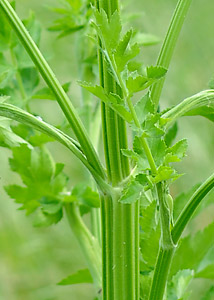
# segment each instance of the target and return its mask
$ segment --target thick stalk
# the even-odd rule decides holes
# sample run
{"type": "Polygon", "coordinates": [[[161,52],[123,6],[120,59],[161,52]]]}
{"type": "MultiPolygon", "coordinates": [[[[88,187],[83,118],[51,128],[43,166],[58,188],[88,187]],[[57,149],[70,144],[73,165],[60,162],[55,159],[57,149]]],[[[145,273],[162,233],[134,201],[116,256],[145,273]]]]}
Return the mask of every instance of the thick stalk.
{"type": "Polygon", "coordinates": [[[78,206],[74,203],[66,203],[65,208],[69,223],[74,234],[80,246],[89,268],[91,274],[94,281],[94,283],[98,293],[100,292],[102,279],[101,269],[101,250],[99,244],[97,240],[90,232],[84,223],[80,215],[78,206]]]}
{"type": "MultiPolygon", "coordinates": [[[[107,196],[102,198],[101,210],[102,228],[103,269],[103,300],[135,300],[139,299],[138,288],[139,283],[138,280],[139,270],[138,266],[139,258],[138,223],[138,204],[128,205],[121,204],[119,201],[119,194],[115,193],[115,195],[107,196]]],[[[104,104],[102,104],[102,119],[104,140],[105,156],[109,180],[115,188],[123,179],[129,175],[129,164],[127,158],[121,157],[121,148],[127,148],[127,142],[126,127],[123,120],[114,112],[104,104]]],[[[107,92],[121,92],[115,81],[109,73],[105,61],[100,52],[99,53],[100,77],[101,84],[107,92]]],[[[104,8],[109,18],[113,12],[118,9],[118,2],[111,0],[101,0],[97,2],[97,8],[104,8]]]]}
{"type": "Polygon", "coordinates": [[[16,33],[20,41],[25,48],[34,63],[45,81],[54,94],[63,112],[71,126],[87,158],[90,163],[100,174],[104,179],[105,175],[104,170],[89,138],[87,132],[70,100],[50,67],[26,29],[14,10],[10,4],[7,0],[0,0],[0,7],[4,13],[10,24],[16,33]]]}
{"type": "MultiPolygon", "coordinates": [[[[193,195],[181,213],[174,226],[171,232],[172,239],[175,245],[177,244],[183,232],[191,218],[198,206],[204,198],[214,186],[214,174],[208,178],[198,189],[193,195]]],[[[156,300],[158,296],[158,300],[162,300],[163,298],[167,282],[168,272],[169,274],[170,267],[174,252],[176,248],[171,247],[167,249],[161,245],[158,256],[152,283],[149,300],[156,300]]]]}
{"type": "MultiPolygon", "coordinates": [[[[157,61],[157,65],[165,68],[168,69],[172,58],[177,41],[183,25],[186,16],[190,6],[192,0],[179,0],[178,2],[175,10],[169,27],[165,38],[162,47],[157,61]]],[[[156,110],[157,109],[164,84],[165,80],[165,76],[152,86],[151,91],[151,97],[155,105],[156,110]]]]}

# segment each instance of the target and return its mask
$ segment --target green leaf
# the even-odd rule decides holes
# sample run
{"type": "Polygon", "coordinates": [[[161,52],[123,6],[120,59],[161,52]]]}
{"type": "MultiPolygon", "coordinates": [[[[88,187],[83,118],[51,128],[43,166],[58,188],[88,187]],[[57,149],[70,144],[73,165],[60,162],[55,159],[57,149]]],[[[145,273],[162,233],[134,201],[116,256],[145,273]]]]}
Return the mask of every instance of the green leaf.
{"type": "Polygon", "coordinates": [[[167,152],[173,154],[171,155],[175,155],[180,161],[186,154],[187,148],[188,146],[187,141],[188,140],[185,139],[181,140],[171,147],[167,149],[167,152]]]}
{"type": "Polygon", "coordinates": [[[147,76],[149,79],[158,80],[162,78],[162,77],[166,75],[167,71],[165,68],[158,66],[149,66],[151,67],[147,67],[147,76]]]}
{"type": "Polygon", "coordinates": [[[174,212],[173,210],[174,216],[174,220],[176,220],[185,206],[186,205],[193,194],[198,188],[201,185],[199,184],[192,186],[191,189],[189,191],[185,192],[182,193],[177,196],[174,200],[174,212]]]}
{"type": "Polygon", "coordinates": [[[109,18],[103,8],[99,12],[96,8],[96,10],[94,10],[95,20],[96,18],[96,24],[95,28],[97,29],[97,32],[106,50],[113,52],[113,50],[115,50],[118,45],[122,28],[120,17],[120,16],[117,10],[109,18]]]}
{"type": "Polygon", "coordinates": [[[93,280],[91,275],[88,269],[82,269],[84,270],[80,270],[64,279],[57,284],[62,285],[70,285],[84,283],[93,283],[93,280]]]}
{"type": "Polygon", "coordinates": [[[148,87],[148,82],[149,82],[147,77],[140,75],[131,74],[127,80],[126,83],[127,89],[128,89],[130,94],[136,93],[145,89],[148,87]]]}
{"type": "Polygon", "coordinates": [[[173,126],[170,128],[169,129],[166,134],[165,137],[165,142],[168,147],[171,146],[171,145],[176,137],[178,130],[178,126],[176,121],[173,126]]]}
{"type": "Polygon", "coordinates": [[[214,241],[214,223],[213,223],[208,226],[202,231],[197,232],[194,236],[189,235],[181,240],[177,248],[174,256],[172,262],[170,273],[170,277],[177,273],[180,270],[185,269],[189,269],[194,270],[196,271],[199,265],[209,250],[213,245],[214,241]]]}
{"type": "Polygon", "coordinates": [[[161,182],[162,181],[166,181],[173,178],[175,176],[174,171],[171,167],[165,166],[160,166],[157,171],[157,175],[153,179],[155,183],[161,182]]]}
{"type": "Polygon", "coordinates": [[[72,197],[81,205],[87,206],[91,208],[96,208],[100,207],[100,201],[99,194],[91,189],[92,188],[83,183],[79,183],[81,184],[78,184],[72,189],[71,196],[72,197]]]}
{"type": "Polygon", "coordinates": [[[211,264],[207,266],[203,269],[199,271],[195,274],[195,278],[199,278],[214,279],[214,264],[211,264]]]}
{"type": "Polygon", "coordinates": [[[142,208],[141,207],[140,220],[141,231],[140,236],[140,246],[142,258],[141,265],[140,270],[141,268],[141,273],[146,271],[150,271],[153,270],[155,265],[159,248],[160,232],[160,226],[157,220],[156,215],[156,207],[157,205],[155,200],[151,204],[146,207],[142,208]]]}
{"type": "Polygon", "coordinates": [[[34,213],[33,216],[33,221],[35,226],[47,226],[59,222],[62,217],[62,201],[64,197],[64,191],[67,184],[67,177],[62,173],[63,169],[63,164],[55,164],[50,154],[45,148],[33,149],[24,144],[20,146],[12,149],[13,156],[9,161],[12,170],[20,175],[24,186],[12,185],[6,186],[5,189],[9,196],[14,199],[17,203],[21,204],[21,209],[26,211],[27,215],[34,213]]]}
{"type": "Polygon", "coordinates": [[[140,49],[137,43],[134,43],[136,44],[130,46],[129,44],[132,36],[132,30],[131,30],[127,32],[119,42],[119,43],[114,54],[115,61],[119,72],[122,72],[125,68],[128,62],[138,55],[140,51],[140,49]]]}
{"type": "Polygon", "coordinates": [[[167,289],[167,299],[173,300],[182,299],[187,299],[186,297],[190,294],[186,292],[186,291],[189,285],[194,277],[194,271],[192,270],[186,269],[188,270],[180,270],[171,280],[168,284],[167,289]]]}
{"type": "Polygon", "coordinates": [[[145,121],[148,115],[149,114],[154,113],[154,106],[151,100],[150,93],[148,93],[140,99],[135,106],[135,110],[139,121],[141,124],[145,121]]]}
{"type": "Polygon", "coordinates": [[[11,121],[3,117],[0,117],[0,146],[9,148],[12,147],[16,147],[20,145],[21,144],[27,144],[27,141],[26,141],[12,131],[10,125],[11,121]]]}
{"type": "Polygon", "coordinates": [[[80,83],[80,85],[97,97],[106,104],[110,107],[116,112],[126,121],[130,123],[132,120],[132,116],[130,112],[125,108],[125,105],[122,99],[117,95],[112,93],[108,94],[106,92],[103,87],[99,86],[93,86],[87,83],[80,83]]]}
{"type": "Polygon", "coordinates": [[[133,178],[132,179],[129,183],[124,189],[122,192],[122,194],[119,200],[122,203],[127,204],[131,204],[136,202],[140,197],[143,190],[143,189],[142,185],[138,181],[133,178]]]}
{"type": "Polygon", "coordinates": [[[20,76],[21,74],[23,84],[26,92],[28,96],[31,96],[33,93],[34,89],[38,86],[39,82],[39,76],[38,71],[34,68],[25,68],[20,71],[20,76]]]}

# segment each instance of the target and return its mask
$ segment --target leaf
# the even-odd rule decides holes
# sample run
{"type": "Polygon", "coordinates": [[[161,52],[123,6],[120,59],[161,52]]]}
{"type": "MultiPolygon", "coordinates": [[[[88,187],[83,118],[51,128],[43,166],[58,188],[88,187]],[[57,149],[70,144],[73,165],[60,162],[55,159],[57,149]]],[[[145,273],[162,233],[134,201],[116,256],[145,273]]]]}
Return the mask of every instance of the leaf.
{"type": "Polygon", "coordinates": [[[12,147],[16,147],[20,145],[21,144],[27,144],[27,142],[12,131],[10,125],[11,121],[3,117],[0,117],[0,146],[9,148],[12,147]]]}
{"type": "Polygon", "coordinates": [[[166,69],[160,66],[149,66],[151,67],[147,67],[147,77],[150,79],[156,80],[160,79],[164,76],[166,75],[167,71],[166,69]]]}
{"type": "Polygon", "coordinates": [[[140,75],[133,76],[135,77],[129,76],[129,77],[126,82],[126,85],[128,89],[130,94],[132,94],[141,91],[145,89],[149,86],[148,84],[149,82],[147,77],[140,75]]]}
{"type": "Polygon", "coordinates": [[[90,208],[96,208],[100,207],[100,201],[99,194],[95,191],[92,190],[91,187],[90,187],[83,183],[81,183],[74,186],[73,190],[72,188],[71,197],[75,198],[74,199],[73,201],[77,201],[80,205],[88,206],[90,208]]]}
{"type": "Polygon", "coordinates": [[[122,72],[125,68],[128,62],[138,55],[140,51],[140,49],[137,43],[134,44],[130,46],[129,44],[132,36],[132,30],[129,30],[123,37],[119,42],[119,43],[114,54],[115,61],[119,72],[122,72]]]}
{"type": "Polygon", "coordinates": [[[214,223],[213,223],[208,226],[202,231],[198,231],[194,236],[190,236],[190,235],[182,239],[176,250],[175,254],[173,258],[170,273],[170,277],[177,273],[179,270],[186,269],[197,270],[197,268],[209,250],[213,245],[214,241],[214,223]]]}
{"type": "Polygon", "coordinates": [[[146,207],[141,209],[140,226],[141,226],[140,241],[140,246],[142,258],[143,259],[141,263],[141,273],[146,271],[150,271],[155,269],[154,268],[156,261],[159,248],[160,232],[160,226],[156,218],[156,201],[153,201],[151,204],[146,207]]]}
{"type": "Polygon", "coordinates": [[[157,171],[157,175],[153,179],[155,183],[158,183],[159,182],[168,180],[174,177],[175,176],[174,171],[171,167],[165,166],[160,166],[157,171]]]}
{"type": "Polygon", "coordinates": [[[203,269],[199,271],[195,274],[195,278],[199,278],[214,279],[214,264],[211,264],[207,266],[203,269]]]}
{"type": "Polygon", "coordinates": [[[123,203],[124,204],[130,204],[134,203],[140,198],[141,194],[141,193],[143,189],[142,185],[136,180],[133,178],[128,185],[128,186],[123,189],[122,194],[119,200],[119,202],[123,203]]]}
{"type": "Polygon", "coordinates": [[[172,154],[175,155],[180,161],[186,154],[187,148],[188,146],[187,141],[188,140],[184,139],[182,140],[181,140],[171,147],[167,149],[167,152],[172,154]]]}
{"type": "Polygon", "coordinates": [[[87,83],[80,83],[80,85],[93,94],[110,107],[116,112],[126,121],[130,123],[132,120],[132,116],[130,112],[126,109],[122,99],[117,95],[112,93],[108,94],[105,91],[103,87],[99,86],[93,86],[87,83]]]}
{"type": "Polygon", "coordinates": [[[186,291],[189,285],[194,277],[194,271],[192,270],[187,269],[185,270],[179,270],[175,276],[174,275],[170,282],[168,282],[167,291],[167,299],[173,300],[182,299],[188,299],[185,297],[189,294],[186,293],[186,291]]]}
{"type": "Polygon", "coordinates": [[[141,124],[145,121],[148,115],[149,114],[154,112],[154,106],[151,100],[150,93],[147,93],[146,95],[139,100],[135,106],[135,110],[139,121],[141,124]]]}
{"type": "Polygon", "coordinates": [[[12,170],[20,175],[24,186],[12,185],[6,186],[5,189],[9,196],[14,199],[18,203],[22,205],[20,209],[25,210],[27,215],[34,213],[33,216],[33,221],[35,226],[47,226],[59,222],[62,217],[62,203],[64,196],[63,192],[67,184],[67,177],[62,173],[63,169],[63,164],[55,164],[50,154],[45,148],[33,149],[24,144],[20,146],[12,149],[13,157],[9,159],[10,166],[12,170]]]}
{"type": "Polygon", "coordinates": [[[188,191],[182,193],[177,196],[174,200],[174,211],[173,209],[174,217],[175,222],[176,220],[185,206],[188,202],[190,198],[193,194],[198,188],[201,185],[199,184],[195,185],[188,191]]]}
{"type": "Polygon", "coordinates": [[[22,80],[24,87],[25,91],[29,97],[30,96],[33,94],[34,89],[38,86],[39,82],[39,76],[38,71],[34,68],[25,68],[20,71],[21,78],[22,76],[22,80]]]}
{"type": "Polygon", "coordinates": [[[172,127],[170,127],[165,136],[165,142],[168,147],[171,146],[172,143],[176,137],[178,130],[178,126],[176,121],[172,127]]]}
{"type": "Polygon", "coordinates": [[[120,35],[122,28],[121,22],[119,14],[117,10],[109,18],[103,8],[99,12],[96,8],[96,10],[94,10],[95,20],[96,18],[96,24],[95,28],[97,29],[97,32],[102,42],[105,49],[111,52],[116,49],[120,39],[120,35]]]}
{"type": "Polygon", "coordinates": [[[57,284],[62,285],[70,285],[84,283],[93,283],[93,280],[91,275],[88,269],[82,269],[84,270],[80,270],[64,279],[57,284]]]}

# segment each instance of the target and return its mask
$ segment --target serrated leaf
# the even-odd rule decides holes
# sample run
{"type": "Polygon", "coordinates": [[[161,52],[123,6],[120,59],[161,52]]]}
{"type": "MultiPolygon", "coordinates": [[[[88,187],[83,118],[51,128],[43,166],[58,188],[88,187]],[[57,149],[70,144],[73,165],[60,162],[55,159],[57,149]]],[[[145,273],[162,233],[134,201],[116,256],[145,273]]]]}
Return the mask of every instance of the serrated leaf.
{"type": "Polygon", "coordinates": [[[121,22],[119,14],[117,10],[108,18],[107,14],[106,13],[102,8],[100,11],[94,9],[94,13],[96,21],[96,25],[95,27],[102,42],[104,47],[110,52],[111,52],[116,49],[120,39],[120,36],[122,28],[121,22]],[[114,32],[114,34],[111,33],[114,32]]]}
{"type": "Polygon", "coordinates": [[[125,107],[124,101],[117,95],[112,93],[108,94],[106,92],[103,87],[99,86],[93,86],[87,83],[80,83],[80,85],[97,97],[106,104],[108,105],[116,112],[126,121],[130,123],[132,120],[132,116],[131,114],[125,107]]]}
{"type": "Polygon", "coordinates": [[[167,289],[167,299],[173,300],[182,299],[187,299],[186,296],[187,295],[186,291],[189,285],[194,277],[194,271],[192,270],[186,269],[188,270],[180,270],[171,280],[168,284],[167,289]]]}
{"type": "Polygon", "coordinates": [[[188,146],[187,141],[188,140],[184,139],[182,140],[181,140],[171,147],[167,149],[168,154],[170,154],[176,157],[179,160],[175,160],[173,161],[178,161],[182,159],[186,154],[187,148],[188,146]]]}
{"type": "Polygon", "coordinates": [[[93,283],[93,280],[91,275],[88,269],[82,269],[84,270],[80,270],[64,279],[57,284],[62,285],[70,285],[84,283],[93,283]]]}
{"type": "Polygon", "coordinates": [[[174,174],[174,170],[170,167],[166,166],[160,166],[157,171],[157,175],[153,179],[155,183],[161,182],[162,181],[166,181],[172,178],[173,178],[174,174]]]}
{"type": "Polygon", "coordinates": [[[91,208],[96,208],[100,207],[100,201],[99,194],[95,191],[92,190],[91,187],[88,186],[83,183],[79,183],[81,184],[78,184],[72,189],[71,196],[76,198],[74,199],[80,204],[78,205],[83,205],[88,207],[91,208]]]}
{"type": "Polygon", "coordinates": [[[122,72],[127,64],[131,60],[139,54],[140,50],[140,49],[137,43],[134,44],[130,46],[129,44],[132,36],[132,30],[131,30],[127,32],[119,42],[119,43],[114,54],[115,61],[119,72],[122,72]]]}
{"type": "Polygon", "coordinates": [[[128,185],[123,189],[122,194],[119,200],[119,202],[123,203],[124,204],[131,204],[136,202],[140,197],[143,190],[143,189],[142,185],[138,181],[133,178],[128,185]]]}
{"type": "Polygon", "coordinates": [[[63,164],[55,164],[47,149],[41,148],[36,150],[24,144],[20,146],[12,149],[13,156],[9,161],[12,170],[20,175],[24,186],[12,185],[5,187],[5,189],[9,196],[14,199],[17,203],[21,204],[21,209],[26,211],[27,215],[34,213],[33,216],[33,222],[35,226],[48,226],[56,223],[60,221],[62,217],[62,201],[64,197],[63,192],[67,183],[67,177],[62,173],[63,169],[63,164]]]}
{"type": "Polygon", "coordinates": [[[130,94],[133,94],[143,90],[147,88],[149,82],[147,77],[140,75],[136,75],[138,76],[129,76],[129,77],[126,82],[127,89],[128,89],[130,94]]]}

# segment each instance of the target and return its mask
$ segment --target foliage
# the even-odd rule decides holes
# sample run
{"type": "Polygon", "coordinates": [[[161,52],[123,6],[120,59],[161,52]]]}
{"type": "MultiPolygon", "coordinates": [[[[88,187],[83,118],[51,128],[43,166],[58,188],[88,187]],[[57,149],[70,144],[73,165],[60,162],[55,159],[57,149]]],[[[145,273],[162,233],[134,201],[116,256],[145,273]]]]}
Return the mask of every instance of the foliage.
{"type": "MultiPolygon", "coordinates": [[[[203,208],[211,204],[209,198],[195,213],[195,209],[214,185],[213,175],[204,184],[191,187],[187,193],[182,193],[173,199],[170,191],[175,181],[183,175],[178,173],[177,165],[186,155],[188,144],[186,139],[177,140],[178,125],[177,121],[180,117],[199,115],[205,117],[213,122],[214,94],[211,80],[210,89],[187,98],[175,106],[165,110],[157,109],[157,94],[161,92],[161,86],[167,73],[171,57],[167,50],[167,44],[172,52],[174,45],[167,38],[158,61],[164,63],[150,66],[146,66],[136,58],[141,54],[141,46],[156,44],[156,39],[150,35],[144,35],[144,43],[141,39],[143,34],[130,29],[125,32],[120,13],[115,1],[107,2],[98,1],[92,5],[90,1],[74,0],[64,0],[59,7],[50,7],[51,11],[61,16],[49,27],[49,31],[58,31],[58,39],[75,33],[80,37],[78,41],[80,77],[79,85],[83,88],[81,102],[78,109],[81,113],[79,117],[69,98],[70,82],[60,85],[45,59],[38,49],[41,38],[41,27],[33,12],[21,23],[14,13],[15,2],[0,0],[0,92],[1,96],[0,145],[10,150],[9,167],[21,180],[21,184],[12,184],[5,186],[5,191],[32,219],[35,226],[48,226],[58,223],[66,214],[72,229],[85,257],[87,268],[78,271],[59,282],[59,286],[93,282],[98,300],[103,293],[104,300],[117,300],[120,294],[133,300],[142,299],[191,299],[191,284],[196,278],[213,279],[214,275],[213,255],[213,223],[193,234],[191,232],[180,238],[183,230],[181,222],[183,214],[187,215],[185,225],[192,217],[196,218],[203,208]],[[64,163],[56,163],[49,150],[49,144],[58,141],[69,149],[83,164],[91,174],[82,182],[75,185],[64,172],[64,163]],[[63,122],[54,126],[44,122],[32,108],[36,100],[57,100],[64,114],[63,122]],[[103,166],[100,145],[100,132],[101,124],[103,131],[103,147],[105,155],[107,172],[103,166]],[[128,148],[126,129],[126,124],[132,135],[132,143],[128,148]],[[86,213],[91,215],[91,226],[87,227],[83,217],[86,213]],[[103,250],[103,285],[101,288],[101,246],[103,250]],[[138,276],[140,272],[140,296],[137,295],[138,276]],[[102,244],[100,230],[100,210],[102,215],[102,244]],[[73,129],[76,140],[70,134],[69,128],[73,129]],[[100,69],[98,85],[97,63],[100,69]],[[98,116],[101,105],[102,119],[98,116]],[[87,49],[84,38],[87,34],[87,49]],[[140,270],[138,270],[138,260],[140,260],[140,270]],[[176,238],[172,233],[177,230],[176,238]],[[46,81],[46,87],[40,77],[46,81]],[[138,242],[138,229],[140,225],[140,230],[138,242]],[[8,19],[13,27],[8,26],[8,19]],[[124,272],[124,261],[127,268],[124,272]],[[100,100],[96,102],[94,96],[100,100]],[[140,245],[140,258],[138,249],[140,245]]],[[[179,34],[189,2],[180,0],[170,27],[176,41],[179,34]]],[[[213,293],[213,287],[209,288],[204,297],[211,300],[213,293]]]]}

